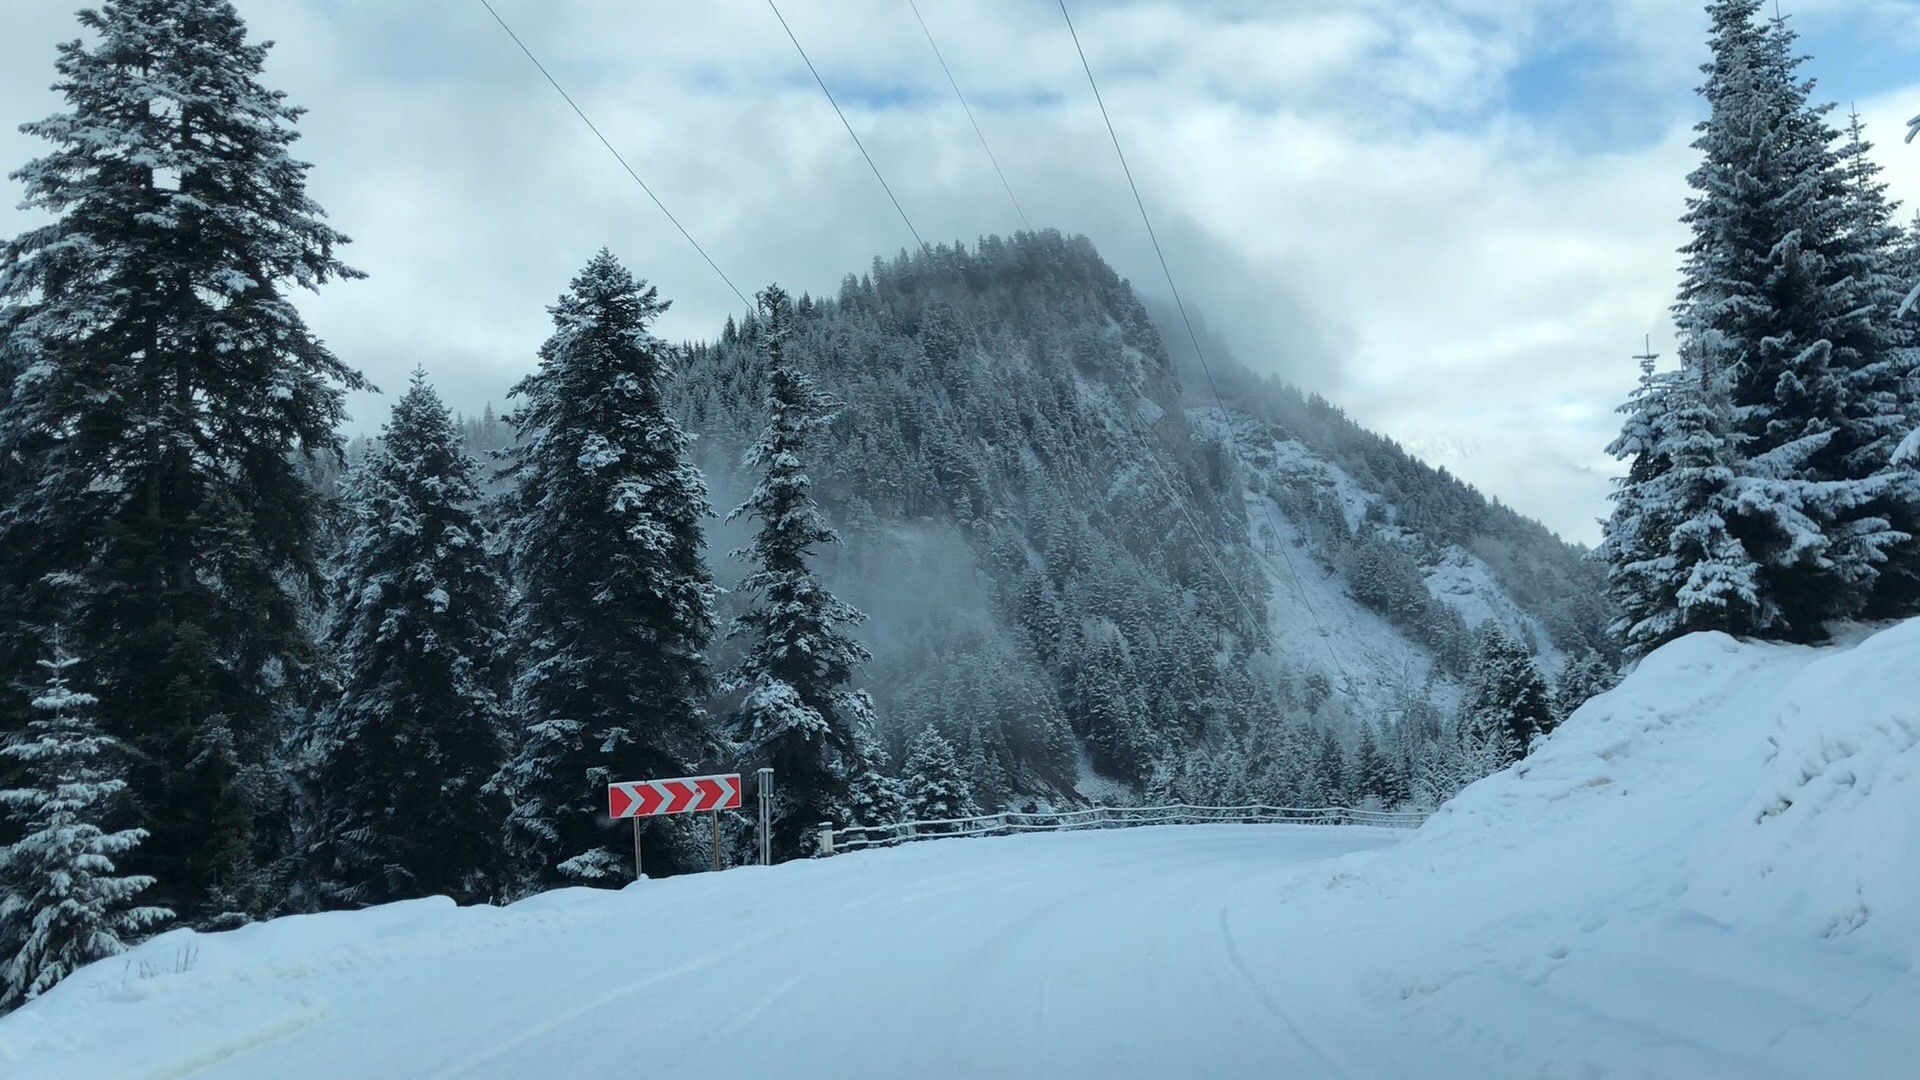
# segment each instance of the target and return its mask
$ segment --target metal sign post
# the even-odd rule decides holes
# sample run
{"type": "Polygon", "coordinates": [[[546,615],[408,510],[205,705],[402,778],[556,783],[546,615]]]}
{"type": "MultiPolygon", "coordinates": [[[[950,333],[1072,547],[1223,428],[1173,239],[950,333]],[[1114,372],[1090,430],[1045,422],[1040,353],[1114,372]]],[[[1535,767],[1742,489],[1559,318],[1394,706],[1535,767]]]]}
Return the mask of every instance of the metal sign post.
{"type": "Polygon", "coordinates": [[[638,881],[644,878],[642,871],[641,820],[637,815],[633,820],[633,831],[635,874],[635,880],[638,881]]]}
{"type": "Polygon", "coordinates": [[[709,814],[712,820],[714,868],[717,872],[722,869],[720,824],[718,818],[718,810],[716,809],[709,814]]]}
{"type": "Polygon", "coordinates": [[[757,770],[756,776],[758,789],[760,858],[761,866],[770,865],[770,814],[771,810],[773,770],[769,767],[764,767],[757,770]]]}

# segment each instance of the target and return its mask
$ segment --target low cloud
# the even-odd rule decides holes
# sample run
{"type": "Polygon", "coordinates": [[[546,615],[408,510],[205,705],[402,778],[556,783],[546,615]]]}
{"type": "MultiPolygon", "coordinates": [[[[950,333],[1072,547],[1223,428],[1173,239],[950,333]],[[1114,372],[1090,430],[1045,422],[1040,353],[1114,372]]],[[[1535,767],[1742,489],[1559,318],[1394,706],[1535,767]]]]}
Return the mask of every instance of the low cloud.
{"type": "MultiPolygon", "coordinates": [[[[1659,0],[1353,0],[1315,4],[1076,3],[1076,22],[1180,289],[1244,363],[1292,379],[1573,539],[1594,540],[1613,463],[1604,455],[1644,335],[1669,356],[1667,307],[1674,293],[1705,19],[1696,5],[1659,0]]],[[[372,279],[334,285],[301,303],[335,351],[391,390],[421,363],[462,411],[500,402],[549,330],[545,308],[594,249],[606,244],[675,302],[659,329],[668,338],[707,337],[740,302],[588,133],[476,0],[238,0],[256,36],[277,39],[267,80],[310,109],[297,150],[314,164],[312,193],[356,242],[345,254],[372,279]]],[[[819,293],[913,240],[760,0],[634,8],[623,0],[499,0],[495,5],[744,293],[774,280],[819,293]]],[[[1165,296],[1165,284],[1064,26],[1051,6],[1006,0],[925,0],[920,4],[1032,223],[1086,234],[1143,293],[1165,296]]],[[[791,1],[782,8],[925,239],[966,241],[1018,228],[1018,219],[906,6],[893,0],[791,1]]],[[[10,0],[0,18],[0,116],[21,122],[52,110],[52,44],[79,34],[64,0],[10,0]]],[[[1814,60],[1822,95],[1860,103],[1898,195],[1920,200],[1920,150],[1899,144],[1900,121],[1920,110],[1920,51],[1907,78],[1871,84],[1834,51],[1814,60]]],[[[1906,3],[1805,0],[1790,5],[1812,40],[1920,50],[1920,22],[1906,3]]],[[[0,162],[22,163],[43,147],[5,130],[0,162]]],[[[355,398],[356,425],[377,429],[389,399],[355,398]]],[[[32,219],[0,213],[0,234],[32,219]]]]}

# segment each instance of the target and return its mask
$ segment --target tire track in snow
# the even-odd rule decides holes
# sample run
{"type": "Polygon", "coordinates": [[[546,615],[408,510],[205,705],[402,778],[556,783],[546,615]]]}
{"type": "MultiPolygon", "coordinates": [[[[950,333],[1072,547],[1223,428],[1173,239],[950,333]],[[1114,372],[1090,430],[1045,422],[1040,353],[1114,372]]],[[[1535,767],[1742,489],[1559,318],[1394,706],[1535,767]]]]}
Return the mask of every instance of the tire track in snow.
{"type": "Polygon", "coordinates": [[[1351,1067],[1337,1060],[1314,1040],[1308,1037],[1302,1027],[1267,991],[1263,984],[1258,980],[1240,952],[1229,923],[1229,908],[1224,905],[1219,909],[1218,926],[1222,945],[1231,964],[1247,984],[1255,999],[1268,1014],[1282,1025],[1294,1039],[1330,1070],[1332,1075],[1352,1079],[1360,1075],[1351,1067]]]}
{"type": "MultiPolygon", "coordinates": [[[[799,929],[825,924],[845,916],[842,910],[795,925],[788,925],[655,972],[643,978],[617,986],[578,1005],[555,1014],[540,1022],[528,1026],[479,1053],[427,1074],[422,1080],[452,1080],[473,1076],[478,1069],[554,1032],[643,992],[681,979],[688,975],[715,967],[744,955],[756,952],[799,929]]],[[[853,906],[860,908],[874,907],[875,903],[871,901],[853,906]]]]}
{"type": "Polygon", "coordinates": [[[316,1009],[307,1014],[289,1018],[242,1039],[205,1051],[188,1061],[157,1074],[152,1074],[152,1080],[181,1080],[291,1036],[325,1015],[325,1009],[316,1009]]]}

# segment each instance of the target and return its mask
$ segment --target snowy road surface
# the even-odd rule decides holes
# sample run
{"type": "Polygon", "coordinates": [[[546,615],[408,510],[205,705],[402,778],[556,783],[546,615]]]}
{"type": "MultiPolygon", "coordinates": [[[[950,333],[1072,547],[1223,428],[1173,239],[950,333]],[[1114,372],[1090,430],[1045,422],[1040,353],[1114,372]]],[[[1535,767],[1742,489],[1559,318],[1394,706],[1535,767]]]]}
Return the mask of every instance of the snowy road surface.
{"type": "Polygon", "coordinates": [[[1415,834],[1307,826],[1193,826],[927,842],[893,850],[643,883],[621,892],[556,891],[501,910],[422,900],[356,912],[279,919],[223,934],[168,933],[81,972],[0,1022],[0,1078],[7,1080],[337,1080],[712,1076],[809,1080],[1129,1077],[1424,1080],[1915,1080],[1920,1062],[1920,619],[1821,650],[1695,635],[1653,653],[1621,687],[1585,705],[1522,763],[1468,787],[1415,834]]]}
{"type": "Polygon", "coordinates": [[[1275,881],[1330,856],[1392,844],[1404,834],[1356,828],[1216,826],[948,841],[800,864],[650,882],[613,895],[571,889],[502,911],[423,901],[354,915],[295,918],[195,941],[200,951],[188,972],[124,973],[106,1041],[81,1032],[52,1059],[27,1060],[22,1077],[537,1078],[634,1074],[817,1077],[1343,1077],[1370,1054],[1317,1025],[1315,974],[1291,961],[1318,937],[1313,925],[1290,925],[1267,899],[1275,881]]]}

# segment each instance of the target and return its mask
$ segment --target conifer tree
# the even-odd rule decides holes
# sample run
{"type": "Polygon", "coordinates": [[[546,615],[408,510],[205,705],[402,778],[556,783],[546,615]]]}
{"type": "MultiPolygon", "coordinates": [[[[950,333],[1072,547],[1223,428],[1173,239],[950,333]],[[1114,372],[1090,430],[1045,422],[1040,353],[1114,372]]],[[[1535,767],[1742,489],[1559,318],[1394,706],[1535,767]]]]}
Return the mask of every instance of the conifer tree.
{"type": "Polygon", "coordinates": [[[1147,729],[1131,684],[1131,664],[1125,638],[1117,629],[1110,628],[1085,644],[1088,654],[1081,659],[1075,686],[1076,704],[1093,766],[1118,779],[1134,782],[1144,779],[1156,751],[1151,733],[1147,729]]]}
{"type": "Polygon", "coordinates": [[[831,419],[839,405],[816,388],[787,350],[792,321],[791,300],[775,285],[757,296],[759,343],[766,356],[769,422],[746,456],[746,466],[763,470],[759,484],[728,519],[747,518],[760,523],[750,547],[733,553],[754,566],[738,590],[758,597],[758,605],[736,618],[730,635],[748,640],[747,655],[727,679],[727,688],[745,696],[732,717],[733,735],[750,756],[773,767],[780,783],[772,827],[772,844],[777,856],[790,857],[801,852],[807,832],[823,821],[846,821],[851,808],[851,782],[867,770],[862,753],[873,718],[867,693],[846,686],[870,655],[842,629],[862,622],[866,617],[825,590],[808,565],[816,546],[839,542],[811,495],[802,459],[808,439],[831,419]]]}
{"type": "Polygon", "coordinates": [[[1478,750],[1497,746],[1505,757],[1500,766],[1523,757],[1534,739],[1549,732],[1556,723],[1550,689],[1525,647],[1490,620],[1481,629],[1474,667],[1470,677],[1462,727],[1478,750]]]}
{"type": "Polygon", "coordinates": [[[1901,233],[1895,244],[1893,264],[1896,281],[1908,289],[1895,309],[1895,320],[1904,341],[1911,343],[1920,333],[1920,211],[1916,211],[1901,233]]]}
{"type": "MultiPolygon", "coordinates": [[[[700,704],[712,681],[703,653],[713,631],[713,583],[701,556],[702,518],[710,514],[703,477],[687,459],[690,441],[667,411],[664,394],[676,355],[647,328],[668,305],[602,249],[551,309],[556,331],[541,348],[539,368],[511,390],[522,403],[506,418],[518,433],[503,476],[514,484],[503,509],[505,542],[521,599],[510,629],[518,667],[511,703],[521,729],[518,747],[494,782],[512,801],[506,843],[525,886],[624,882],[633,856],[624,836],[605,819],[605,785],[616,780],[684,775],[718,751],[713,726],[700,704]]],[[[696,865],[699,854],[660,844],[675,833],[650,824],[655,841],[649,866],[696,865]]]]}
{"type": "Polygon", "coordinates": [[[1467,766],[1457,730],[1448,728],[1422,739],[1414,758],[1411,780],[1412,801],[1418,806],[1429,809],[1437,808],[1449,799],[1472,779],[1466,775],[1467,766]]]}
{"type": "MultiPolygon", "coordinates": [[[[905,770],[906,812],[912,821],[942,821],[973,816],[979,812],[967,789],[953,745],[930,726],[914,739],[905,770]]],[[[948,827],[940,826],[928,830],[934,832],[947,831],[948,827]]]]}
{"type": "Polygon", "coordinates": [[[1886,552],[1907,541],[1876,504],[1873,472],[1886,452],[1879,416],[1887,404],[1874,388],[1886,382],[1890,360],[1882,284],[1885,252],[1878,228],[1861,218],[1873,196],[1871,174],[1856,167],[1852,184],[1833,145],[1836,135],[1824,119],[1829,107],[1810,104],[1813,83],[1799,79],[1794,33],[1781,21],[1761,22],[1758,0],[1716,0],[1709,7],[1714,55],[1702,91],[1712,110],[1696,143],[1704,159],[1688,180],[1696,192],[1685,219],[1692,231],[1676,315],[1681,333],[1683,372],[1698,377],[1702,394],[1731,421],[1737,512],[1725,520],[1729,532],[1758,564],[1758,589],[1776,617],[1756,630],[1804,640],[1820,636],[1823,620],[1857,613],[1866,604],[1886,552]]]}
{"type": "Polygon", "coordinates": [[[1901,617],[1920,609],[1920,466],[1896,458],[1895,451],[1920,418],[1920,321],[1899,315],[1910,282],[1913,238],[1898,225],[1861,119],[1856,112],[1849,117],[1846,140],[1838,152],[1847,241],[1839,262],[1848,275],[1853,301],[1868,311],[1858,361],[1845,372],[1843,419],[1835,435],[1833,453],[1837,467],[1855,491],[1852,514],[1842,533],[1843,542],[1861,534],[1865,544],[1844,544],[1841,556],[1852,559],[1854,587],[1864,594],[1863,613],[1873,617],[1901,617]]]}
{"type": "Polygon", "coordinates": [[[17,172],[28,206],[53,218],[11,240],[0,257],[0,364],[16,374],[0,404],[0,457],[35,482],[0,482],[0,561],[7,562],[0,611],[40,642],[56,612],[67,612],[73,642],[92,667],[102,727],[132,750],[129,803],[152,838],[127,856],[132,868],[157,878],[154,895],[202,924],[264,912],[277,901],[263,866],[275,853],[264,824],[280,782],[270,766],[284,712],[312,656],[298,593],[319,584],[312,548],[317,499],[298,468],[301,455],[338,453],[344,389],[365,386],[310,333],[286,293],[357,275],[333,255],[344,242],[305,192],[306,165],[288,155],[301,111],[260,83],[268,46],[252,42],[228,0],[113,0],[78,15],[90,38],[60,45],[56,67],[67,110],[23,128],[55,147],[17,172]]]}
{"type": "Polygon", "coordinates": [[[397,402],[381,443],[362,461],[348,483],[349,529],[333,575],[333,615],[327,643],[335,650],[342,683],[339,699],[324,710],[315,735],[316,848],[308,857],[325,903],[365,905],[440,893],[464,902],[485,897],[498,877],[498,824],[508,809],[499,793],[482,790],[503,763],[506,733],[504,643],[507,594],[478,513],[477,465],[463,448],[461,434],[422,371],[415,371],[410,388],[397,402]]]}
{"type": "Polygon", "coordinates": [[[133,851],[148,835],[140,828],[106,831],[127,783],[116,775],[125,762],[124,748],[103,732],[92,714],[97,699],[70,686],[70,671],[79,661],[56,646],[53,659],[40,661],[48,673],[44,689],[31,702],[35,717],[21,736],[0,746],[0,759],[15,767],[18,786],[0,791],[0,805],[19,837],[0,851],[0,1013],[42,993],[80,967],[123,950],[127,940],[172,917],[166,908],[132,905],[131,900],[154,883],[150,876],[117,874],[115,860],[133,851]]]}
{"type": "Polygon", "coordinates": [[[1348,804],[1352,795],[1349,789],[1345,756],[1338,737],[1331,727],[1322,727],[1315,752],[1313,768],[1321,798],[1326,806],[1343,806],[1348,804]]]}
{"type": "Polygon", "coordinates": [[[1613,688],[1619,681],[1619,676],[1613,667],[1591,649],[1566,662],[1555,683],[1554,694],[1556,714],[1562,721],[1590,699],[1613,688]]]}
{"type": "Polygon", "coordinates": [[[1613,626],[1629,652],[1638,655],[1687,632],[1716,629],[1738,634],[1764,633],[1781,627],[1778,610],[1762,592],[1760,565],[1731,529],[1738,512],[1737,456],[1729,443],[1730,420],[1696,371],[1654,372],[1649,359],[1639,390],[1623,410],[1630,418],[1609,452],[1630,462],[1628,472],[1610,496],[1616,508],[1605,525],[1601,554],[1608,563],[1608,587],[1621,613],[1613,626]]]}
{"type": "Polygon", "coordinates": [[[853,778],[850,785],[849,815],[853,824],[865,826],[891,825],[903,820],[907,809],[905,792],[901,782],[882,772],[877,763],[878,755],[876,749],[870,748],[864,756],[866,763],[862,772],[853,778]]]}
{"type": "Polygon", "coordinates": [[[1383,753],[1370,725],[1363,725],[1354,763],[1355,776],[1352,788],[1356,800],[1375,799],[1381,806],[1391,808],[1396,802],[1391,767],[1387,756],[1383,753]]]}

